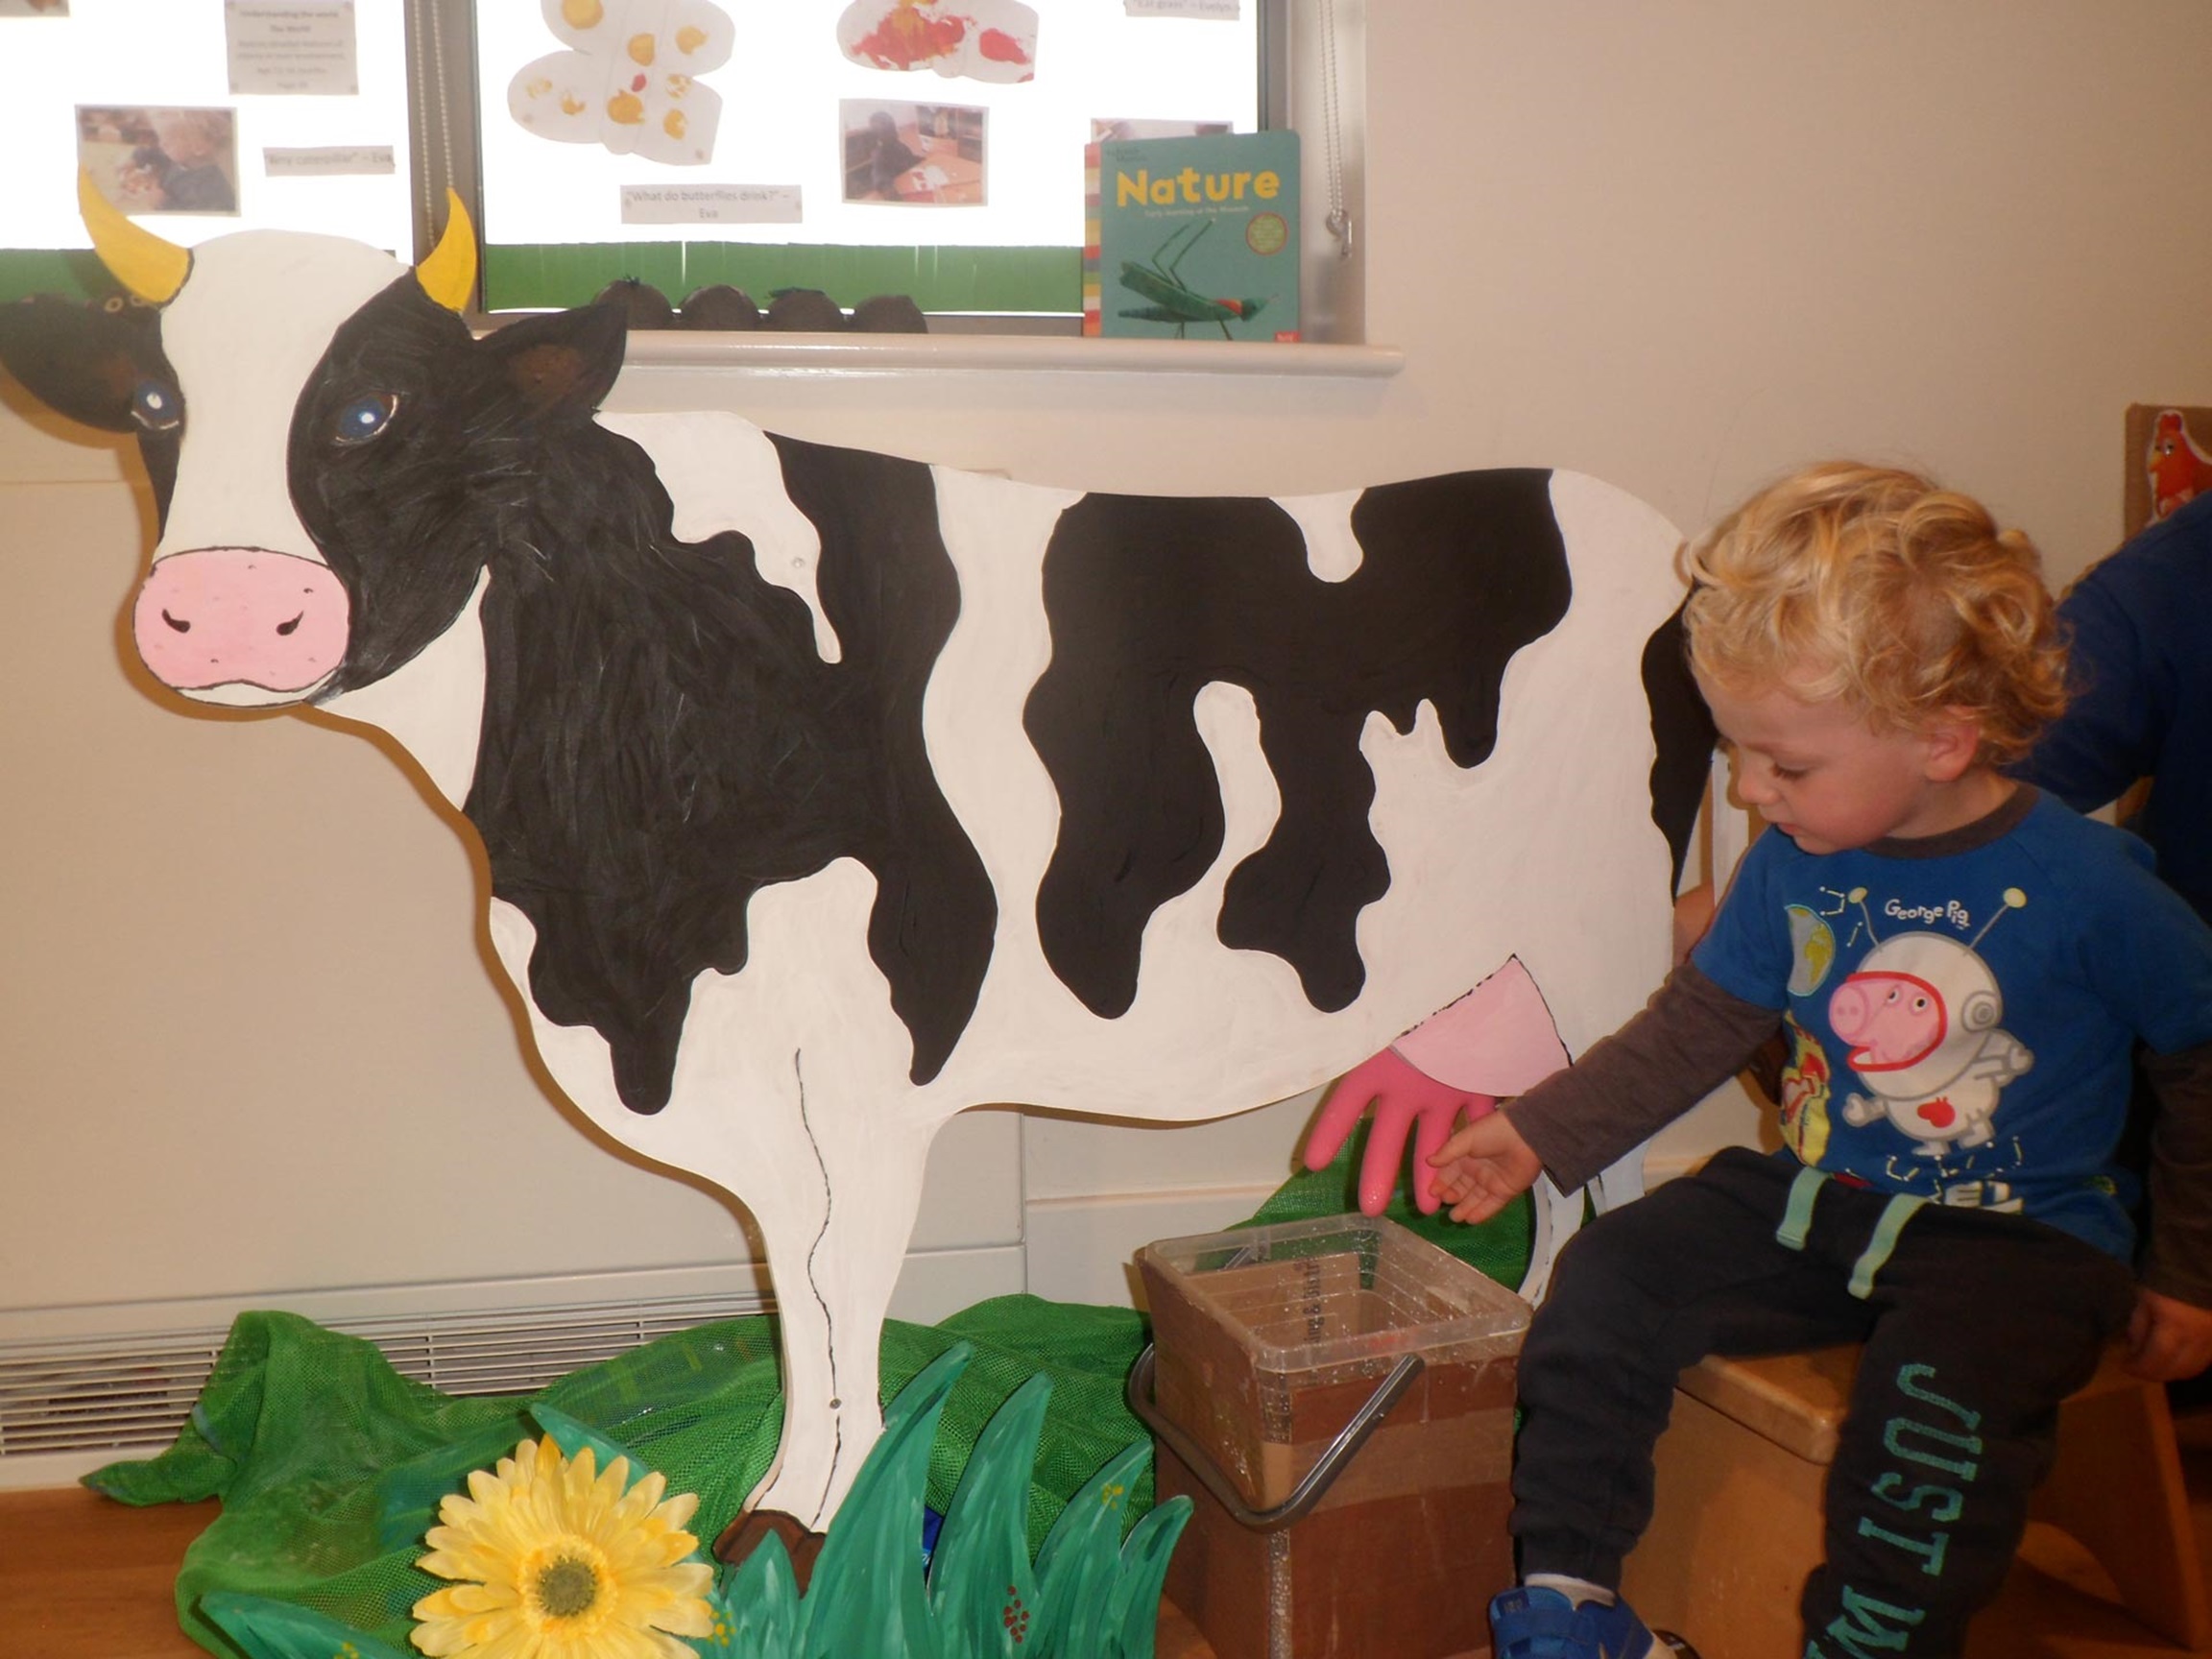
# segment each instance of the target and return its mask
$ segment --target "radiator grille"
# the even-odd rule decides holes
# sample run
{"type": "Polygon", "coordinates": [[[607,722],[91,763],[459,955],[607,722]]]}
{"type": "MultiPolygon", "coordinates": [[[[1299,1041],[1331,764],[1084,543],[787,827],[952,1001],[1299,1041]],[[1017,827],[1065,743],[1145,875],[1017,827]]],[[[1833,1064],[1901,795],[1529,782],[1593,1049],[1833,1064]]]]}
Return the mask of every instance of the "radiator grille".
{"type": "MultiPolygon", "coordinates": [[[[166,1445],[180,1432],[221,1350],[225,1330],[0,1344],[0,1457],[166,1445]]],[[[768,1303],[757,1294],[734,1293],[627,1303],[441,1315],[326,1321],[328,1328],[372,1340],[401,1374],[453,1395],[520,1394],[534,1391],[569,1373],[684,1328],[768,1311],[768,1303]]]]}

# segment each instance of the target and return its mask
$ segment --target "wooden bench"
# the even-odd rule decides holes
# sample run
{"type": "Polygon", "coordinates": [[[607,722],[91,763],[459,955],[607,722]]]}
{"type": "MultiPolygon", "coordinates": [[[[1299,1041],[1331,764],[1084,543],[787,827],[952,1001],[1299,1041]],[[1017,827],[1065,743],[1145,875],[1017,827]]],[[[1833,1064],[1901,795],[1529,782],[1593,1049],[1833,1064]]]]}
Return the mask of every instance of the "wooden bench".
{"type": "MultiPolygon", "coordinates": [[[[1653,1522],[1624,1567],[1623,1593],[1649,1624],[1685,1634],[1706,1659],[1783,1659],[1801,1650],[1797,1607],[1803,1580],[1823,1554],[1821,1497],[1862,1350],[1846,1346],[1753,1359],[1710,1358],[1681,1373],[1671,1422],[1656,1451],[1657,1493],[1653,1522]]],[[[2062,1406],[2055,1468],[2033,1501],[2031,1517],[2073,1536],[2108,1574],[2127,1611],[2145,1626],[2193,1651],[2212,1649],[2212,1617],[2195,1542],[2174,1430],[2164,1389],[2128,1376],[2115,1348],[2089,1383],[2062,1406]]]]}

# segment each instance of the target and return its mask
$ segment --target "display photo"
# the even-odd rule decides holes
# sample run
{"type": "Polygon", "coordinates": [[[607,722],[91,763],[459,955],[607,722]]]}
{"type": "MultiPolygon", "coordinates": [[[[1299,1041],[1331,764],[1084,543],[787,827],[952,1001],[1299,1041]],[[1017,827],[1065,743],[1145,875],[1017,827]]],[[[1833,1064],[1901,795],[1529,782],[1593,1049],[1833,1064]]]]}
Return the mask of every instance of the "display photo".
{"type": "Polygon", "coordinates": [[[846,100],[840,104],[844,160],[844,201],[854,204],[880,202],[910,205],[982,205],[987,200],[986,127],[988,110],[975,107],[846,100]]]}
{"type": "Polygon", "coordinates": [[[81,106],[77,108],[78,160],[106,198],[128,213],[235,214],[238,210],[235,110],[219,108],[116,107],[81,106]]]}

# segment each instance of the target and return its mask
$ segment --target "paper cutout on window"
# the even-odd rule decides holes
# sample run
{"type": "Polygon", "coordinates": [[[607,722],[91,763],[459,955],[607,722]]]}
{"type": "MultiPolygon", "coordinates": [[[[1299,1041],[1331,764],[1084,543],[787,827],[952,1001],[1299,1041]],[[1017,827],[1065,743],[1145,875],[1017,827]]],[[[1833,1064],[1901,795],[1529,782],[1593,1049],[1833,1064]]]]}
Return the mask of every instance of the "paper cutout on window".
{"type": "Polygon", "coordinates": [[[510,112],[518,124],[541,137],[567,143],[599,143],[614,154],[635,154],[670,165],[697,165],[710,159],[722,104],[721,96],[697,79],[726,63],[734,44],[734,22],[720,7],[699,0],[541,0],[543,16],[552,33],[574,48],[536,60],[515,75],[507,91],[510,112]]]}
{"type": "Polygon", "coordinates": [[[1033,79],[1038,27],[1037,12],[1016,0],[855,0],[841,16],[836,29],[840,48],[849,60],[865,67],[899,72],[928,68],[947,78],[963,77],[988,83],[1020,83],[1033,79]]]}
{"type": "Polygon", "coordinates": [[[2161,520],[2212,488],[2212,455],[2207,453],[2192,432],[2184,411],[2169,408],[2158,413],[2143,461],[2151,492],[2151,521],[2161,520]]]}

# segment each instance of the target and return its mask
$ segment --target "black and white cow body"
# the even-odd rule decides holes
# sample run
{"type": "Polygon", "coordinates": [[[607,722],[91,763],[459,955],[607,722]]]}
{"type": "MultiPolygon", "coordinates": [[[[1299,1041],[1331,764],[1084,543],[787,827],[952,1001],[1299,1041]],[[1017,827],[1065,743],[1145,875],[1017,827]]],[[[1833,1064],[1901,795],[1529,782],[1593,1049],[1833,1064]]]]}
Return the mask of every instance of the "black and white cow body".
{"type": "Polygon", "coordinates": [[[204,245],[164,310],[28,302],[0,317],[0,360],[65,414],[140,432],[163,523],[132,629],[157,678],[204,702],[314,705],[394,735],[481,835],[491,870],[490,933],[553,1077],[594,1122],[641,1155],[710,1179],[749,1206],[767,1239],[785,1344],[785,1445],[758,1502],[822,1524],[876,1436],[877,1332],[901,1266],[932,1133],[963,1108],[1015,1102],[1160,1121],[1203,1119],[1282,1099],[1345,1070],[1517,959],[1574,1053],[1637,1008],[1665,971],[1671,880],[1705,773],[1707,733],[1672,645],[1674,533],[1650,509],[1587,478],[1536,471],[1469,473],[1290,501],[1141,498],[1043,489],[770,435],[726,414],[599,416],[624,346],[613,306],[523,321],[479,340],[384,254],[328,239],[249,232],[204,245]]]}

